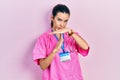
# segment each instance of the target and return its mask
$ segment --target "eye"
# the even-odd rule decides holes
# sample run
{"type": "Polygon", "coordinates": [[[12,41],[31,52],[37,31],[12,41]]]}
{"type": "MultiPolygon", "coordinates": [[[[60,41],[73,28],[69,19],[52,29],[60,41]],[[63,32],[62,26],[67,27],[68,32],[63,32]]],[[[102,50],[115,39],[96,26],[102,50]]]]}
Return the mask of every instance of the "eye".
{"type": "Polygon", "coordinates": [[[58,21],[63,21],[60,19],[58,19],[58,21]]]}
{"type": "Polygon", "coordinates": [[[66,22],[68,22],[68,20],[63,21],[66,22]]]}

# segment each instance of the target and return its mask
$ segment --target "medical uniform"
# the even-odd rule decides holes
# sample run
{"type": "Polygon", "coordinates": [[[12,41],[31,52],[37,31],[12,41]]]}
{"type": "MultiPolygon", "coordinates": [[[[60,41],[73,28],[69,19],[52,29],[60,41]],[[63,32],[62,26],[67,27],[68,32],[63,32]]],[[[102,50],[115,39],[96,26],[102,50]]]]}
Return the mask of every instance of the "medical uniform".
{"type": "MultiPolygon", "coordinates": [[[[89,50],[89,47],[88,50],[84,50],[80,47],[78,45],[72,37],[69,37],[68,33],[64,33],[64,48],[65,52],[68,52],[70,56],[70,60],[65,61],[61,61],[60,57],[60,53],[63,52],[62,47],[58,52],[54,57],[54,58],[49,67],[43,71],[42,72],[42,80],[83,80],[82,72],[80,66],[79,62],[78,53],[79,53],[84,56],[86,56],[88,54],[89,50]]],[[[38,39],[35,45],[33,52],[33,59],[39,66],[39,64],[38,60],[42,58],[46,58],[53,50],[55,48],[58,41],[54,35],[52,34],[47,34],[53,31],[51,29],[41,35],[38,39]]],[[[77,32],[76,34],[78,35],[77,32]]]]}

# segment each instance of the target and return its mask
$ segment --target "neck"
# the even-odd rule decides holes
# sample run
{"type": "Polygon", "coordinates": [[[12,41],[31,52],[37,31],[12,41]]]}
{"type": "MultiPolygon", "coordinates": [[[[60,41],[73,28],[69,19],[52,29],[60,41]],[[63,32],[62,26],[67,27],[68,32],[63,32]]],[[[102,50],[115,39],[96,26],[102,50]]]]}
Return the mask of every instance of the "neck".
{"type": "MultiPolygon", "coordinates": [[[[59,34],[55,34],[59,40],[60,38],[60,34],[58,33],[59,34]]],[[[52,28],[53,32],[57,30],[56,29],[52,28]]]]}

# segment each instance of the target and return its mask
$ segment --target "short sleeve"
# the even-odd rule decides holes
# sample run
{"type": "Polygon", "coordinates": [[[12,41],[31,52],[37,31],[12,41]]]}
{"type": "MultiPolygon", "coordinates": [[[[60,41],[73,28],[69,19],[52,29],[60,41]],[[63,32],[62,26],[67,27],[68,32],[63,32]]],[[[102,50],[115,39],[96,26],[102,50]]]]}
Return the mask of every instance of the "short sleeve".
{"type": "Polygon", "coordinates": [[[38,59],[39,60],[41,58],[45,58],[46,57],[46,53],[45,40],[44,42],[43,38],[39,38],[37,41],[33,50],[33,59],[35,63],[39,65],[38,59]]]}
{"type": "MultiPolygon", "coordinates": [[[[75,41],[75,45],[78,53],[79,53],[83,56],[87,56],[89,51],[89,46],[87,50],[82,49],[75,41]]],[[[79,36],[80,36],[77,32],[75,33],[79,36]]]]}
{"type": "Polygon", "coordinates": [[[89,51],[89,46],[87,50],[85,50],[78,46],[77,42],[76,44],[76,47],[78,52],[83,56],[87,56],[89,51]]]}

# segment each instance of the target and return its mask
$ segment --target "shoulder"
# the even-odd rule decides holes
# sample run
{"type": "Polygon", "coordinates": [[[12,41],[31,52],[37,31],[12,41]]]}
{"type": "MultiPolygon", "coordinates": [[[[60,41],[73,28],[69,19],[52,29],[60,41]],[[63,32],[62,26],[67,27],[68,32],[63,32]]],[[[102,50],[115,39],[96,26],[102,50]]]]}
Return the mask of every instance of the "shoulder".
{"type": "Polygon", "coordinates": [[[49,38],[49,34],[51,31],[51,29],[49,29],[49,30],[41,34],[38,38],[38,40],[42,40],[45,41],[49,38]]]}

